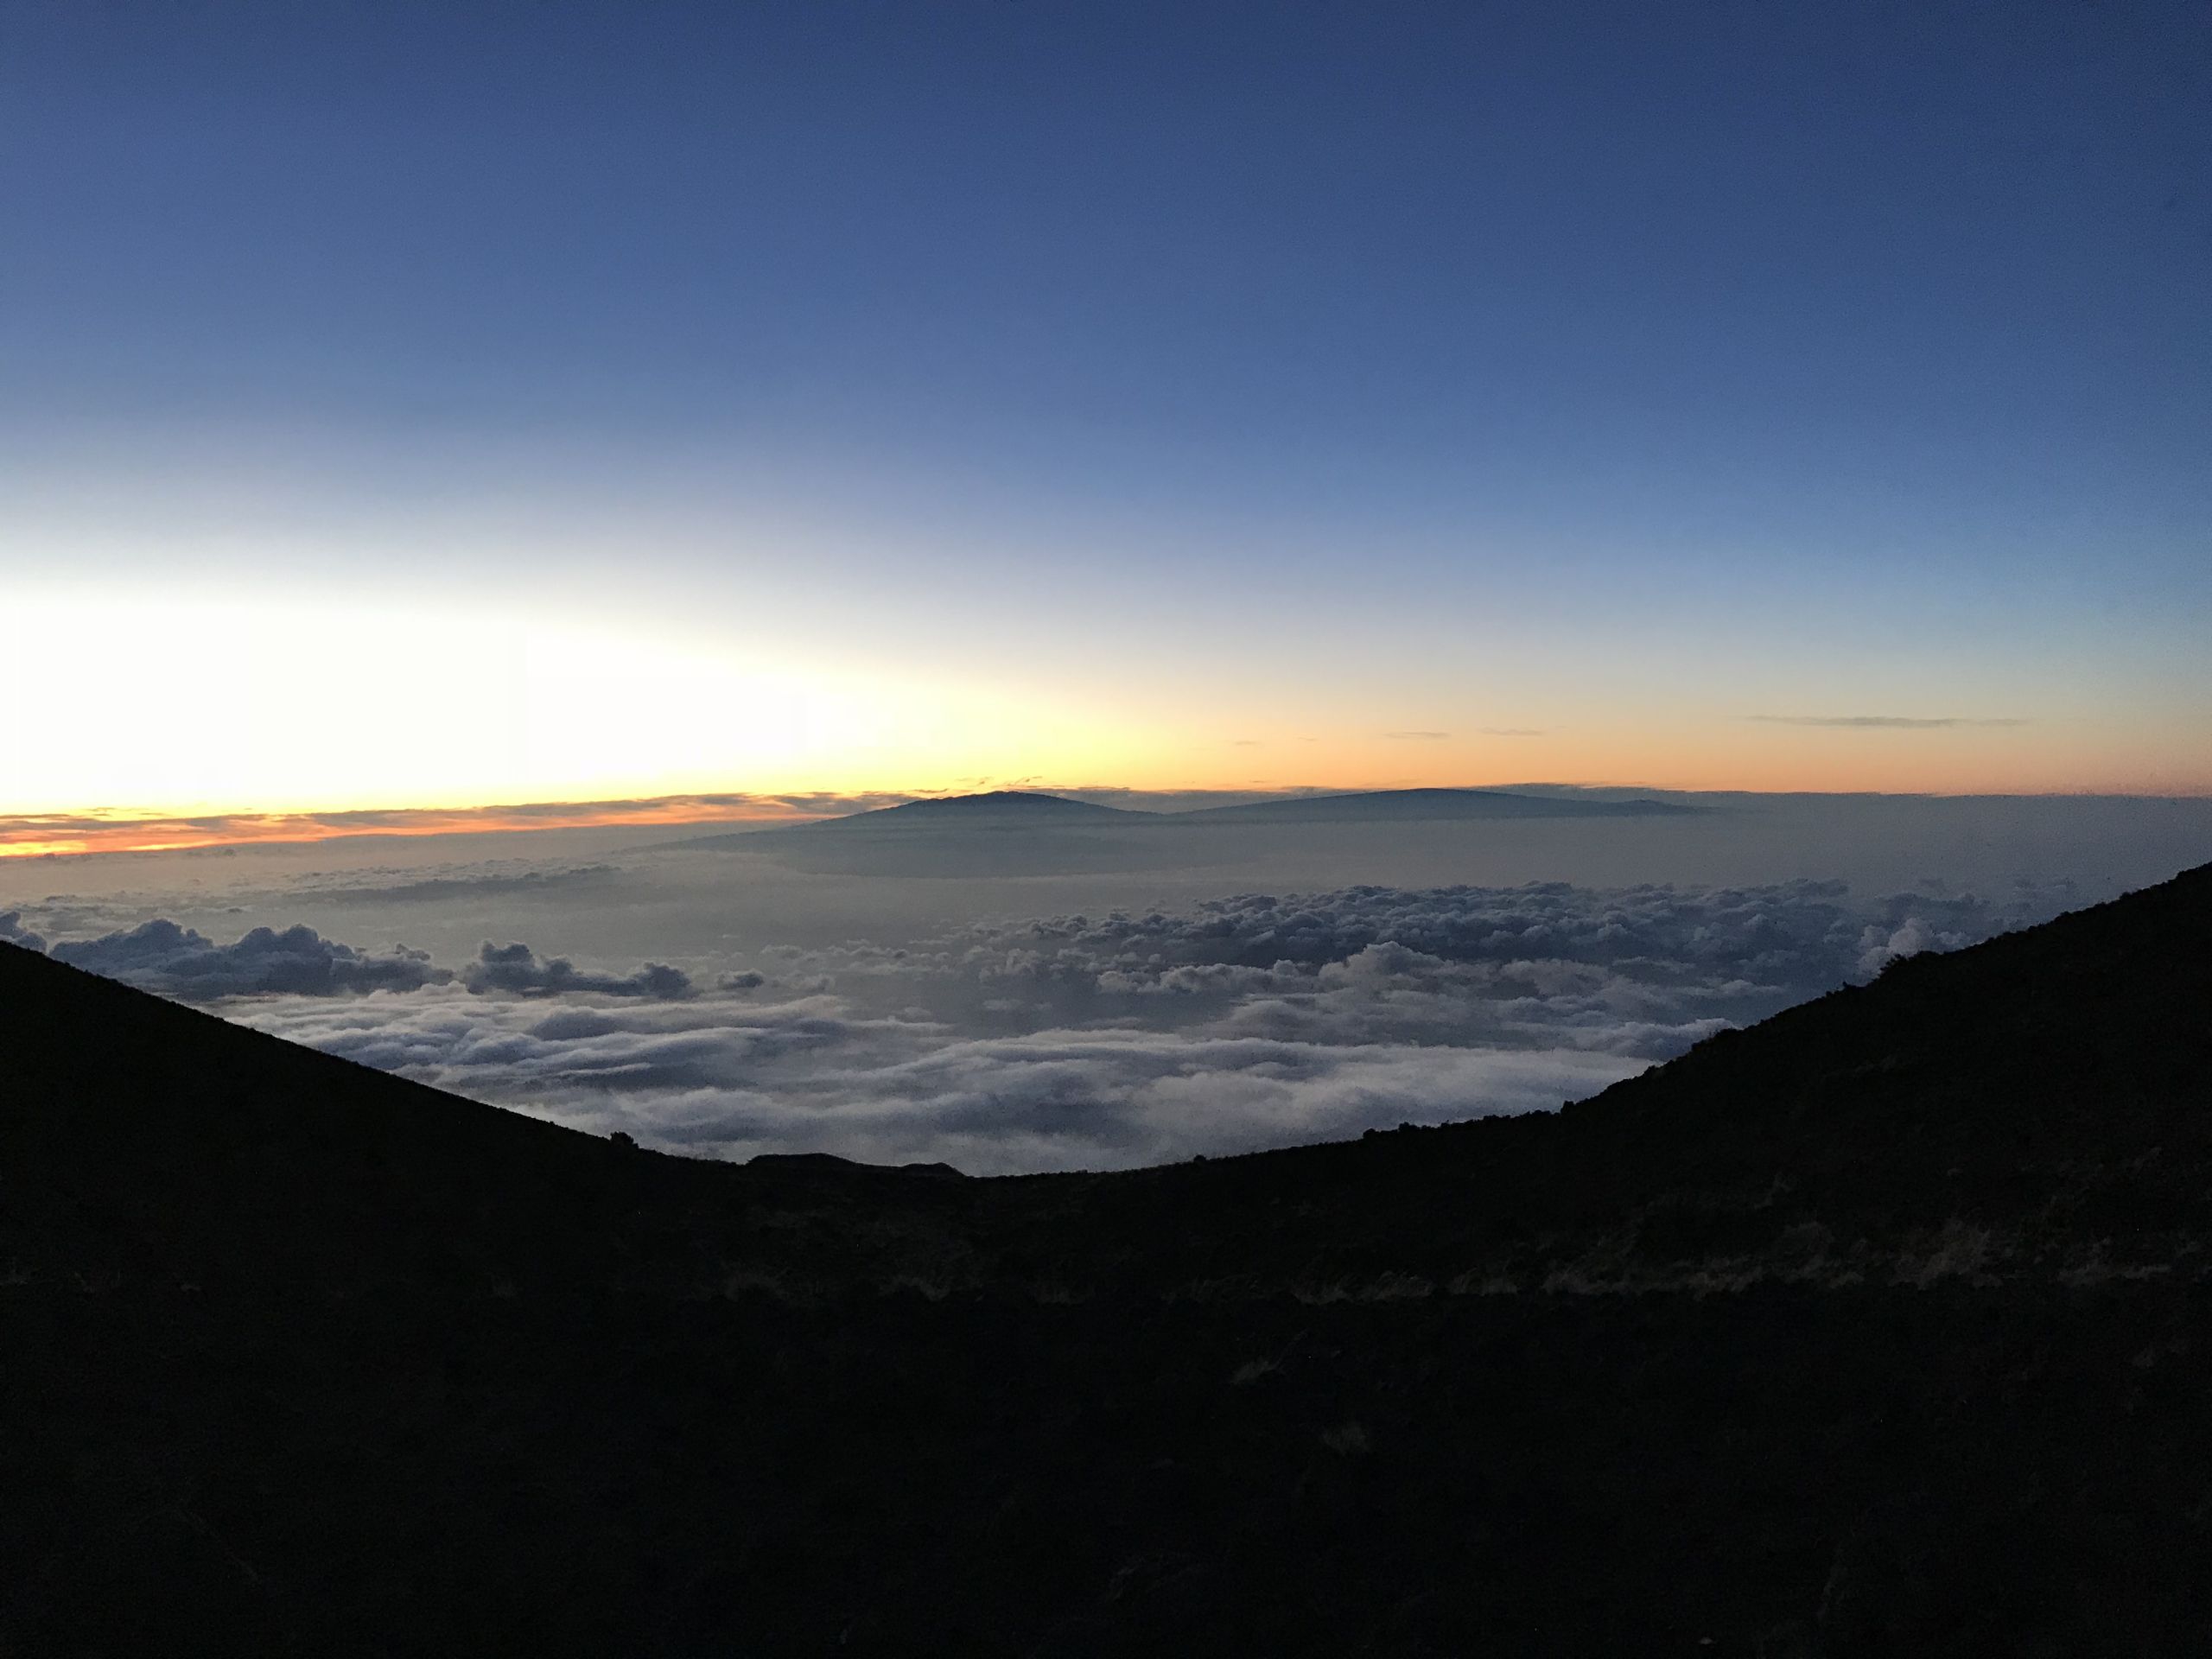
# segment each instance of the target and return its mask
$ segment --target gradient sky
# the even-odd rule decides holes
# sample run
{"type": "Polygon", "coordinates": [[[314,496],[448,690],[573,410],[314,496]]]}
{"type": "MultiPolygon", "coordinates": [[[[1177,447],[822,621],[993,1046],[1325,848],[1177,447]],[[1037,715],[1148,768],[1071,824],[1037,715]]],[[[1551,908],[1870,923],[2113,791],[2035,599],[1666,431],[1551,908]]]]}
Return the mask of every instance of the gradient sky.
{"type": "Polygon", "coordinates": [[[0,812],[442,806],[709,791],[939,789],[976,780],[1198,787],[1571,781],[1758,788],[2206,791],[2212,774],[2212,24],[2198,3],[1940,5],[88,5],[0,0],[0,569],[10,670],[0,812]]]}

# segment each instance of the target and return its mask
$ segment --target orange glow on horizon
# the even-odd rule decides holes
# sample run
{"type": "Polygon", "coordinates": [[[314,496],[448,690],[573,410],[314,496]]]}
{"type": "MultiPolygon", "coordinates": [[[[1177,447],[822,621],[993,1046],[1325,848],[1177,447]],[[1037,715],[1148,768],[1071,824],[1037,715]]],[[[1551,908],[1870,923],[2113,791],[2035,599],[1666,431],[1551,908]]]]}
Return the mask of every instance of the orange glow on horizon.
{"type": "Polygon", "coordinates": [[[722,802],[673,797],[645,801],[527,804],[477,808],[433,808],[321,813],[245,813],[193,817],[88,814],[0,818],[0,859],[184,851],[257,845],[296,844],[372,837],[413,837],[560,829],[709,825],[798,824],[861,808],[860,802],[811,810],[780,798],[722,802]]]}
{"type": "MultiPolygon", "coordinates": [[[[27,839],[18,841],[10,838],[14,831],[0,830],[0,858],[72,855],[98,850],[81,839],[44,841],[27,839]]],[[[165,850],[153,848],[134,849],[129,850],[165,850]]]]}
{"type": "Polygon", "coordinates": [[[418,610],[365,593],[274,588],[234,601],[173,589],[55,586],[10,594],[11,665],[21,685],[66,688],[67,696],[16,702],[0,781],[0,858],[550,828],[798,821],[920,796],[1001,786],[1236,793],[1555,783],[1694,791],[1955,794],[2124,793],[2174,796],[2212,792],[2202,713],[2159,689],[2088,684],[2076,695],[1935,676],[1870,700],[1847,677],[1803,680],[1754,663],[1741,686],[1649,672],[1627,641],[1611,664],[1588,643],[1567,656],[1507,640],[1440,667],[1350,656],[1332,673],[1274,678],[1224,661],[1156,652],[1137,673],[1077,658],[1060,673],[1019,656],[944,645],[880,654],[757,621],[519,607],[465,594],[418,610]],[[194,665],[194,696],[178,695],[180,641],[194,665]],[[101,672],[85,672],[85,640],[99,641],[101,672]]]}
{"type": "MultiPolygon", "coordinates": [[[[1053,783],[1033,778],[974,778],[950,787],[902,791],[689,793],[619,800],[187,814],[115,810],[0,816],[0,861],[132,853],[152,854],[386,837],[416,838],[556,830],[711,826],[795,825],[920,798],[1002,788],[1077,794],[1104,792],[1105,785],[1053,783]]],[[[1819,793],[1967,796],[2108,794],[2171,798],[2212,794],[2205,783],[2175,784],[2155,775],[2136,784],[2073,788],[1981,779],[1915,779],[1919,788],[1889,779],[1771,775],[1756,785],[1719,773],[1681,783],[1587,784],[1584,786],[1649,789],[1656,792],[1819,793]]],[[[1480,781],[1396,776],[1332,785],[1288,785],[1257,779],[1176,787],[1150,781],[1129,786],[1137,793],[1217,793],[1238,798],[1416,787],[1510,788],[1535,781],[1528,774],[1480,781]]]]}

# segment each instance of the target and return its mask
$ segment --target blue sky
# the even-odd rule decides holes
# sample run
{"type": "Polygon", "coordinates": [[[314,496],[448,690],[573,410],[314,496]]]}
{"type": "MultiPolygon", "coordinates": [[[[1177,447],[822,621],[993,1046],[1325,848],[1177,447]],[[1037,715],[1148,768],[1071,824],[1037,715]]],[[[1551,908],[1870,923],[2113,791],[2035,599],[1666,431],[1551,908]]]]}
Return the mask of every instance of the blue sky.
{"type": "MultiPolygon", "coordinates": [[[[2196,6],[2108,5],[0,6],[0,571],[68,618],[174,591],[282,615],[180,643],[250,652],[268,625],[312,631],[397,591],[454,624],[522,610],[727,662],[893,702],[944,694],[942,743],[907,737],[772,761],[794,775],[721,777],[745,757],[667,766],[671,787],[914,786],[890,759],[1106,783],[1460,781],[1524,774],[1677,783],[2050,788],[2210,786],[2212,27],[2196,6]],[[1904,728],[1784,760],[1751,715],[2015,719],[1926,740],[1904,728]],[[1060,707],[1067,751],[988,712],[1040,694],[1060,707]],[[1414,766],[1382,731],[1455,734],[1414,766]],[[1470,741],[1483,726],[1545,734],[1506,754],[1470,741]]],[[[80,747],[109,747],[158,683],[122,667],[130,695],[84,711],[80,747]]],[[[128,794],[131,778],[56,769],[18,807],[128,794]]],[[[448,755],[418,791],[398,759],[375,788],[445,797],[467,769],[448,755]]],[[[610,760],[546,778],[547,787],[639,782],[610,760]]],[[[293,805],[276,759],[232,790],[293,805]]]]}

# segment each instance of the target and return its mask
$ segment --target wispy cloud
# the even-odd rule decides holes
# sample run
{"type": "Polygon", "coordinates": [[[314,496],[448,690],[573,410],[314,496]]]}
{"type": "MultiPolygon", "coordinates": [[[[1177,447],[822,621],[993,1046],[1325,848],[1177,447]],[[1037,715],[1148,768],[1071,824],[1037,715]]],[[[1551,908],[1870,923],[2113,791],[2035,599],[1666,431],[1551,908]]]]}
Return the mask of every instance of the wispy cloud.
{"type": "Polygon", "coordinates": [[[1401,730],[1383,733],[1383,737],[1395,741],[1430,741],[1447,740],[1451,735],[1450,732],[1437,730],[1401,730]]]}
{"type": "Polygon", "coordinates": [[[1864,715],[1836,715],[1756,714],[1744,717],[1754,722],[1814,728],[1889,730],[1921,730],[1960,728],[2016,728],[2031,722],[2020,718],[1923,717],[1864,715]]]}

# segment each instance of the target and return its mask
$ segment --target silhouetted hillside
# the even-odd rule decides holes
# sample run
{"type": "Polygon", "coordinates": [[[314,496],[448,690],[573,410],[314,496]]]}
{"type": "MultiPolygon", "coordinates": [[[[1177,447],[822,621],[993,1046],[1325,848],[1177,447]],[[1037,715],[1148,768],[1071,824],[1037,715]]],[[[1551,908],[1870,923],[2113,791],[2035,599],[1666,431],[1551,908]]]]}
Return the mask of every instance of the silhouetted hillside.
{"type": "Polygon", "coordinates": [[[2212,1193],[2212,869],[1951,957],[1922,957],[1565,1110],[1128,1174],[983,1180],[805,1158],[699,1165],[600,1141],[410,1086],[0,946],[0,1653],[2185,1653],[2212,1642],[2212,1322],[2205,1287],[2212,1193]]]}

